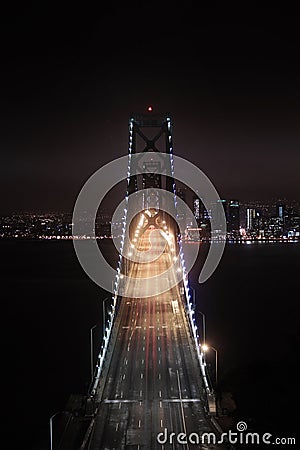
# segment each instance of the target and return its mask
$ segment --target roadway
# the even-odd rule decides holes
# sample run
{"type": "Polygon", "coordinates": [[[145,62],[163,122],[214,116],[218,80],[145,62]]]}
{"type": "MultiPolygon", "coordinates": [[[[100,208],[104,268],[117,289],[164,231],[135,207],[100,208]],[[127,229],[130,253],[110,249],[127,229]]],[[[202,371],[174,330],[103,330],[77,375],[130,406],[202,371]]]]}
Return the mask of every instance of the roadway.
{"type": "MultiPolygon", "coordinates": [[[[90,440],[88,450],[131,448],[139,449],[221,448],[212,445],[196,446],[191,444],[181,445],[176,440],[179,433],[200,435],[205,432],[215,431],[204,410],[204,398],[199,366],[184,308],[180,295],[180,285],[176,286],[160,295],[143,298],[122,297],[118,316],[119,320],[116,324],[114,347],[104,386],[96,400],[100,404],[94,421],[90,440]],[[158,444],[157,435],[163,432],[161,443],[167,435],[167,444],[158,444]],[[169,433],[175,433],[172,438],[169,433]]],[[[162,234],[154,232],[151,247],[149,237],[152,230],[147,228],[137,240],[136,247],[140,251],[148,250],[155,255],[162,246],[162,239],[166,244],[165,251],[155,261],[144,263],[136,262],[131,264],[130,271],[131,283],[138,282],[138,278],[146,278],[150,281],[144,283],[145,294],[150,293],[151,283],[160,281],[151,281],[151,277],[173,266],[174,248],[170,248],[162,234]]]]}

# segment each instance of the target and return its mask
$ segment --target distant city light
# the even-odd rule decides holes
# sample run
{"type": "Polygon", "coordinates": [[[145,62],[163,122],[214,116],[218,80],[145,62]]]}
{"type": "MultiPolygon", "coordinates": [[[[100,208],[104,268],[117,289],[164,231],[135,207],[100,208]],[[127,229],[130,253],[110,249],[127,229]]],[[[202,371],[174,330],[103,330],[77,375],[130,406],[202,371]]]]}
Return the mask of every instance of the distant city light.
{"type": "MultiPolygon", "coordinates": [[[[281,203],[265,202],[260,201],[241,203],[237,200],[226,200],[221,200],[224,207],[228,223],[227,234],[216,239],[224,239],[231,243],[236,242],[246,243],[257,242],[292,242],[300,240],[300,202],[281,203]]],[[[125,208],[124,216],[121,221],[112,222],[111,212],[103,211],[97,216],[95,235],[73,234],[72,228],[74,224],[69,213],[44,213],[36,214],[32,213],[16,214],[0,217],[0,238],[28,239],[67,240],[80,240],[120,238],[120,244],[123,249],[125,241],[127,213],[125,208]]],[[[198,226],[192,226],[191,217],[180,217],[184,231],[181,236],[182,242],[191,243],[209,242],[217,238],[211,235],[208,223],[209,216],[214,215],[214,209],[208,206],[208,210],[196,202],[194,213],[198,226]]],[[[150,207],[139,215],[136,228],[132,237],[137,241],[129,243],[129,248],[135,248],[134,243],[138,243],[138,238],[145,230],[145,226],[154,213],[150,207]]],[[[174,241],[170,239],[172,235],[167,233],[168,229],[166,220],[161,220],[159,227],[170,247],[171,254],[174,241]]],[[[218,221],[218,214],[214,217],[218,221]]],[[[150,229],[154,229],[153,224],[150,229]]]]}
{"type": "Polygon", "coordinates": [[[152,106],[149,105],[147,109],[149,111],[147,112],[152,112],[153,109],[152,106]]]}

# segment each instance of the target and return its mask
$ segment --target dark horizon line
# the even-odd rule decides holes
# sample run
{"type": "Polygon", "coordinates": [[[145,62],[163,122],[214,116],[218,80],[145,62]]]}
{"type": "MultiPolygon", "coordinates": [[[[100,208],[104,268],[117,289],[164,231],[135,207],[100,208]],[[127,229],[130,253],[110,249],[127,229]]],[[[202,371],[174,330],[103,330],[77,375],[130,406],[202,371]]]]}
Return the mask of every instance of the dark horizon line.
{"type": "MultiPolygon", "coordinates": [[[[300,204],[300,200],[294,199],[288,199],[284,197],[276,197],[268,199],[258,199],[260,198],[248,200],[241,199],[237,196],[238,197],[232,197],[227,198],[223,197],[220,197],[220,200],[238,200],[241,206],[257,202],[260,202],[264,204],[268,204],[270,206],[280,203],[293,204],[293,203],[300,204]]],[[[54,210],[55,209],[47,209],[49,210],[36,208],[35,209],[29,210],[22,209],[4,212],[0,211],[0,217],[7,216],[19,215],[42,214],[72,214],[73,210],[66,209],[62,208],[54,210]]],[[[103,211],[107,212],[108,208],[104,206],[103,211]]]]}

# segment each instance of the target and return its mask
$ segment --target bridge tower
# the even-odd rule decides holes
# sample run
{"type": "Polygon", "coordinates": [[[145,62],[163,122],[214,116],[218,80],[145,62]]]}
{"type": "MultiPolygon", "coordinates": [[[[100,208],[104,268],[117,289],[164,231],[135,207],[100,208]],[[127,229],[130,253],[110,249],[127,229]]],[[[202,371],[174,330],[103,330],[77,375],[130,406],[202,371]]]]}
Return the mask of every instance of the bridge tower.
{"type": "MultiPolygon", "coordinates": [[[[132,114],[129,123],[129,155],[134,155],[138,153],[151,153],[150,158],[144,161],[143,168],[148,173],[144,173],[141,180],[138,179],[140,178],[135,172],[135,166],[130,166],[130,180],[128,186],[128,196],[141,188],[163,188],[172,193],[174,189],[174,183],[173,168],[171,164],[171,158],[164,159],[164,164],[167,160],[170,167],[166,167],[166,171],[172,175],[166,177],[165,184],[163,187],[161,175],[155,173],[158,169],[162,169],[159,165],[163,162],[155,157],[155,153],[161,152],[166,154],[172,156],[173,150],[172,124],[169,114],[153,114],[151,106],[146,114],[132,114]]],[[[135,159],[137,161],[144,159],[142,154],[140,157],[135,159]]]]}

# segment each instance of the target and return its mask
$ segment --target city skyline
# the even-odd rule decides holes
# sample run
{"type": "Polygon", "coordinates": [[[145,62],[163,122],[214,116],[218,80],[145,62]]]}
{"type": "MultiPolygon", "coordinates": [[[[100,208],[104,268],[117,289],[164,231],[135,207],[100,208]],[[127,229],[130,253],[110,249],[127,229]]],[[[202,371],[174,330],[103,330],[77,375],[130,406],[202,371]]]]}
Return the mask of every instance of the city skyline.
{"type": "MultiPolygon", "coordinates": [[[[294,201],[290,202],[277,200],[243,202],[237,199],[222,199],[218,200],[223,204],[226,221],[226,239],[230,241],[261,240],[300,240],[300,202],[294,201]]],[[[76,239],[81,237],[73,236],[72,225],[72,212],[26,212],[0,216],[0,238],[31,238],[35,239],[60,238],[67,238],[76,239]]],[[[200,197],[191,191],[179,188],[177,195],[190,206],[190,214],[178,215],[178,221],[185,231],[181,239],[186,240],[206,241],[213,238],[211,231],[211,217],[215,217],[218,221],[218,216],[215,212],[214,204],[211,204],[210,209],[206,209],[200,197]],[[194,228],[192,218],[196,220],[198,228],[194,228]]],[[[113,214],[110,210],[100,206],[96,219],[96,238],[109,238],[120,235],[122,231],[122,222],[113,222],[113,214]]],[[[84,219],[90,221],[89,216],[87,212],[84,219]]]]}

